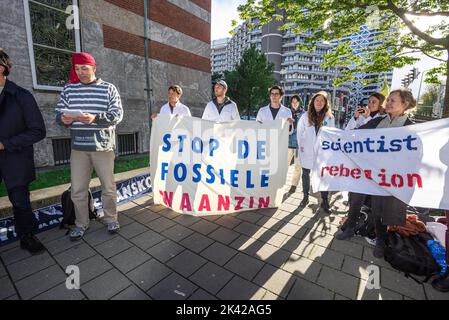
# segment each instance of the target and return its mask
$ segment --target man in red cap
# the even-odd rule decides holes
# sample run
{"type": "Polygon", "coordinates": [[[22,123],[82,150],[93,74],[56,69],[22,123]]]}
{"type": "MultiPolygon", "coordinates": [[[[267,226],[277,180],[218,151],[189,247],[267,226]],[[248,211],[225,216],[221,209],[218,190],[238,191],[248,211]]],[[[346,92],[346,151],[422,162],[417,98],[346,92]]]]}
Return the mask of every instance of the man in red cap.
{"type": "Polygon", "coordinates": [[[86,53],[77,53],[72,56],[72,65],[69,82],[62,91],[59,102],[56,108],[56,122],[71,129],[71,198],[74,204],[76,218],[75,227],[70,233],[70,240],[75,241],[81,239],[89,226],[89,215],[88,192],[92,169],[96,171],[102,185],[102,201],[104,212],[104,220],[107,224],[109,233],[117,233],[120,227],[117,219],[116,196],[116,186],[113,174],[115,153],[115,126],[122,121],[123,111],[120,96],[115,86],[96,77],[96,64],[94,58],[86,53]]]}

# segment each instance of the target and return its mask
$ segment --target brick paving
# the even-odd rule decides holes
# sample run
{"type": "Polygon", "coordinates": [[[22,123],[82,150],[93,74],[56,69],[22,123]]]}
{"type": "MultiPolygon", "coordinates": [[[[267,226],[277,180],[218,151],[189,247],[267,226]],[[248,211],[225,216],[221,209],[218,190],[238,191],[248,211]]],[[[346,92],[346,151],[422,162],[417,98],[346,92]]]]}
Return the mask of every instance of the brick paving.
{"type": "Polygon", "coordinates": [[[200,299],[336,299],[395,299],[440,299],[449,300],[449,293],[436,292],[429,284],[418,284],[395,270],[387,263],[372,256],[372,247],[363,238],[354,238],[349,241],[339,241],[333,238],[340,220],[348,209],[338,199],[339,193],[332,195],[333,213],[329,215],[319,212],[317,199],[312,197],[310,205],[302,210],[297,208],[303,194],[299,191],[285,200],[280,208],[238,213],[226,216],[194,217],[179,215],[161,206],[154,205],[148,195],[119,207],[122,230],[118,235],[110,236],[102,222],[93,221],[84,239],[78,242],[70,242],[64,231],[56,228],[36,235],[48,248],[44,255],[32,256],[19,248],[17,242],[0,247],[0,299],[159,299],[195,300],[200,299]],[[66,279],[65,269],[69,265],[77,265],[80,269],[80,290],[68,290],[65,285],[66,279]],[[368,274],[367,268],[371,265],[377,265],[380,271],[380,289],[367,289],[368,274]]]}

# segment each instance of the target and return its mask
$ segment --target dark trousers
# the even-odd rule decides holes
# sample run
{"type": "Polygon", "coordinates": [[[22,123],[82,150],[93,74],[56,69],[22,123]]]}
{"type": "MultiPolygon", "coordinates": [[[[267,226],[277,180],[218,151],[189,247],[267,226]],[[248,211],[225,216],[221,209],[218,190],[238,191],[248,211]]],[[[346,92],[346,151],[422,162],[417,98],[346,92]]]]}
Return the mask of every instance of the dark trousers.
{"type": "Polygon", "coordinates": [[[387,240],[388,234],[388,226],[384,224],[383,225],[382,218],[378,216],[377,215],[375,219],[376,221],[375,229],[376,233],[376,242],[382,245],[385,245],[387,240]]]}
{"type": "MultiPolygon", "coordinates": [[[[309,195],[310,187],[310,169],[302,168],[302,184],[304,197],[308,196],[309,195]]],[[[327,191],[323,191],[319,193],[321,193],[321,197],[324,201],[324,199],[328,200],[328,193],[327,191]]]]}
{"type": "Polygon", "coordinates": [[[8,195],[9,199],[13,206],[13,211],[15,223],[15,230],[19,239],[23,234],[31,233],[37,224],[35,217],[32,211],[30,200],[29,186],[27,185],[13,188],[8,190],[8,195]]]}
{"type": "Polygon", "coordinates": [[[349,195],[349,206],[348,219],[346,223],[346,226],[350,228],[355,228],[357,220],[360,214],[361,207],[365,204],[367,199],[369,196],[365,194],[355,193],[351,192],[349,195]]]}

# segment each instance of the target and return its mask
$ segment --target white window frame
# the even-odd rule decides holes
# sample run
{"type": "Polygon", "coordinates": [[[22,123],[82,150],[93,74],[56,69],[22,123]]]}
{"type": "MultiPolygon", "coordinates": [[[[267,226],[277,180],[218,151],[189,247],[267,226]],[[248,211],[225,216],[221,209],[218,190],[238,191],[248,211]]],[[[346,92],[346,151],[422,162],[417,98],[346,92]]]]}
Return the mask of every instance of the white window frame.
{"type": "MultiPolygon", "coordinates": [[[[35,59],[34,49],[34,45],[31,28],[29,4],[30,1],[44,6],[48,6],[32,0],[23,0],[24,8],[25,19],[27,38],[31,67],[33,86],[33,88],[38,90],[57,91],[62,91],[63,87],[56,86],[42,85],[38,84],[37,79],[35,59]]],[[[75,44],[76,52],[80,52],[81,50],[80,29],[75,29],[75,44]]],[[[72,0],[72,5],[79,8],[79,4],[78,0],[72,0]]],[[[70,52],[62,49],[57,49],[52,47],[47,47],[50,49],[61,50],[59,51],[70,52]]],[[[79,16],[77,17],[79,21],[80,20],[79,16]]],[[[80,25],[79,22],[78,20],[78,25],[80,25]]],[[[66,75],[69,76],[69,74],[66,75]]]]}

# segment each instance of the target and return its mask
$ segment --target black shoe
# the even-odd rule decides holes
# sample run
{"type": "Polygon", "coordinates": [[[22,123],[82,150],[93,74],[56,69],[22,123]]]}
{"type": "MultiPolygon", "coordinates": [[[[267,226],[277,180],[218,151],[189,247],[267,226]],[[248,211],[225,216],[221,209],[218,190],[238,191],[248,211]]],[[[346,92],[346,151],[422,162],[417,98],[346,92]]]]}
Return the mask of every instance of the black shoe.
{"type": "Polygon", "coordinates": [[[327,199],[323,199],[321,204],[320,206],[324,211],[327,214],[331,213],[329,203],[327,199]]]}
{"type": "Polygon", "coordinates": [[[376,245],[373,251],[374,258],[375,257],[379,259],[383,258],[384,256],[386,246],[385,241],[379,241],[379,239],[376,239],[376,245]]]}
{"type": "Polygon", "coordinates": [[[309,200],[308,196],[305,196],[301,202],[300,205],[300,207],[306,207],[309,202],[309,200]]]}
{"type": "Polygon", "coordinates": [[[23,249],[27,250],[33,255],[41,254],[45,252],[45,248],[43,245],[33,234],[30,233],[25,235],[20,238],[20,247],[23,249]]]}
{"type": "Polygon", "coordinates": [[[290,194],[292,194],[296,192],[296,188],[298,187],[295,186],[291,186],[291,187],[288,192],[290,194]]]}
{"type": "Polygon", "coordinates": [[[449,271],[445,271],[447,272],[442,276],[432,281],[432,283],[431,283],[433,288],[441,292],[449,292],[449,271]]]}
{"type": "Polygon", "coordinates": [[[344,231],[341,231],[341,230],[336,234],[335,238],[338,240],[346,240],[351,238],[355,235],[355,231],[354,228],[352,228],[346,227],[344,231]]]}

